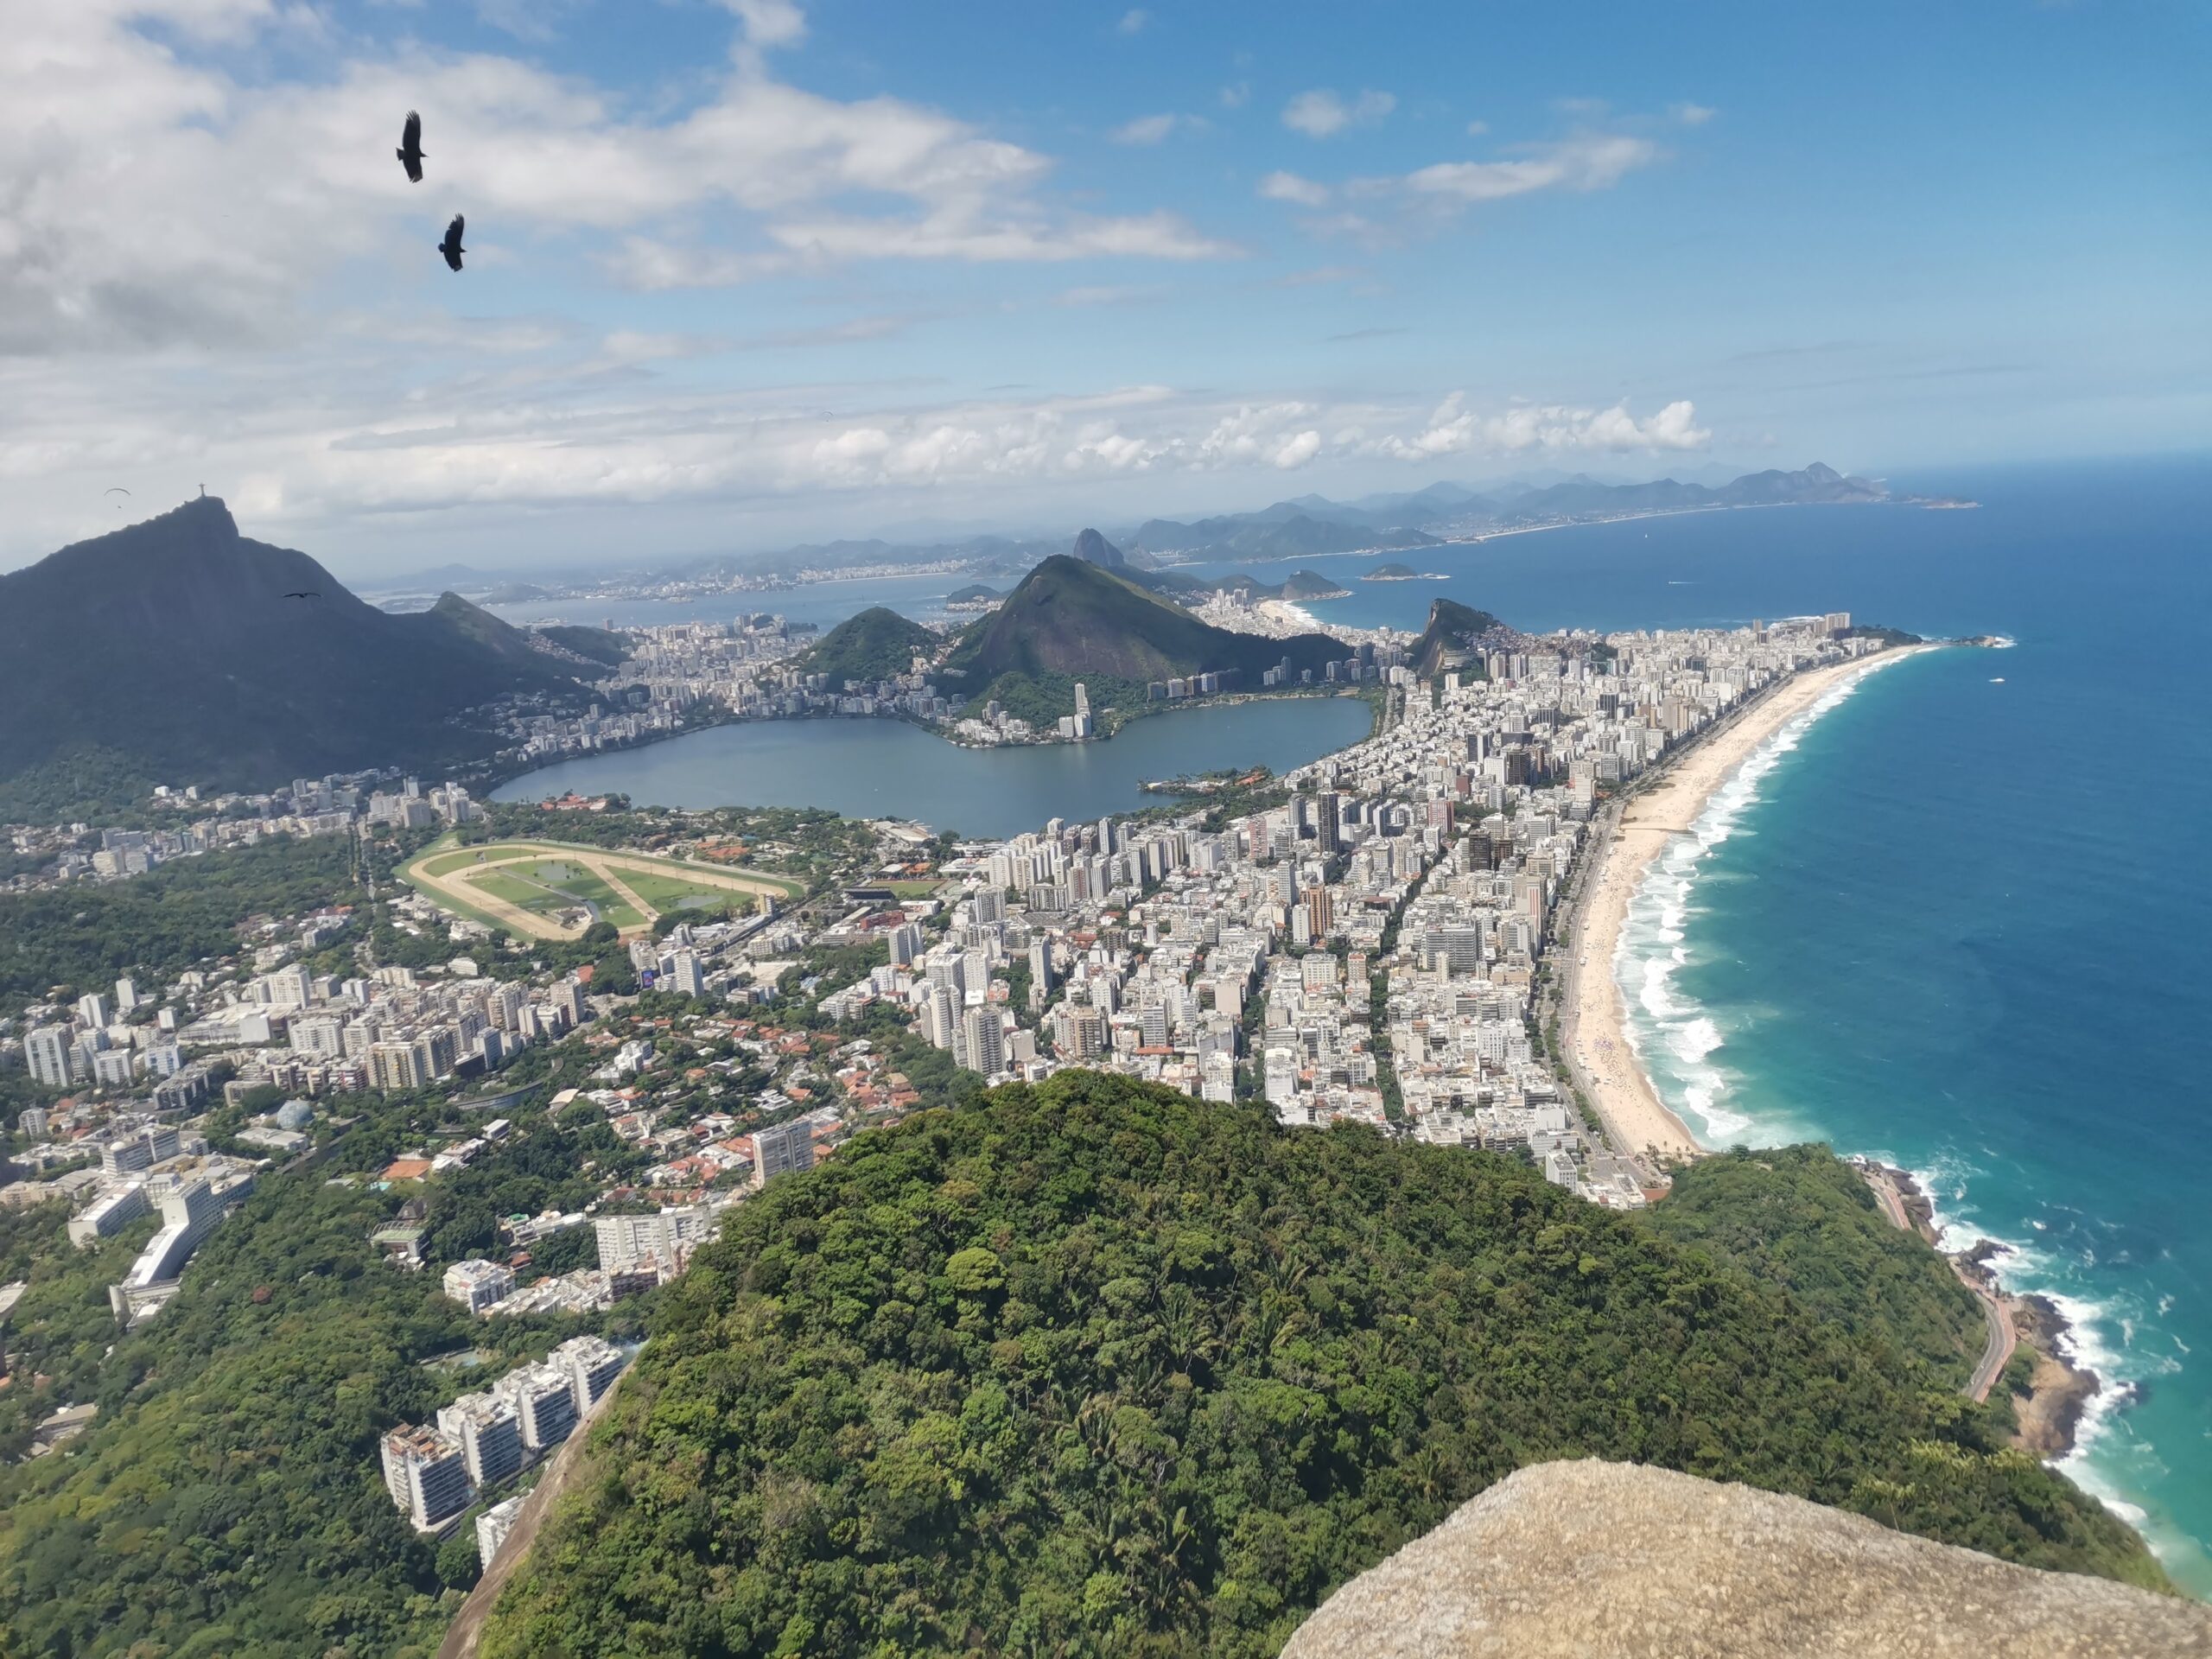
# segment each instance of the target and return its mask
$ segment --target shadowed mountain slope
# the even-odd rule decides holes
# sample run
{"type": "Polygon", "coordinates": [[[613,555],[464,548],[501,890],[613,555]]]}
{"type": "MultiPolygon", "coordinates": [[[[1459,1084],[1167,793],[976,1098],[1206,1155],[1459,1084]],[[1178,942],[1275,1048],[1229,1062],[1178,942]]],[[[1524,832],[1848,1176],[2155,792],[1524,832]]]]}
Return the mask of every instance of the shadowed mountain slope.
{"type": "Polygon", "coordinates": [[[425,613],[391,615],[358,599],[308,555],[243,537],[222,500],[210,496],[101,537],[68,546],[27,569],[0,576],[0,658],[10,668],[10,707],[0,724],[0,800],[60,804],[93,778],[102,790],[137,793],[155,781],[253,789],[335,770],[455,763],[487,754],[498,740],[463,712],[502,698],[572,699],[582,689],[522,632],[452,593],[425,613]]]}

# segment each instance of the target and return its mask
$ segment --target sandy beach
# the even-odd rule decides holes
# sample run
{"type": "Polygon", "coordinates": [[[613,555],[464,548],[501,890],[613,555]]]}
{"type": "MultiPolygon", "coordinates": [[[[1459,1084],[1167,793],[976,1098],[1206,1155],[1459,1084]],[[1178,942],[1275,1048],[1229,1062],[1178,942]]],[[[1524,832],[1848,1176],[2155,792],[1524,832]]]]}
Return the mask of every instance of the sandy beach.
{"type": "Polygon", "coordinates": [[[1688,830],[1713,794],[1764,741],[1839,683],[1912,653],[1903,650],[1800,673],[1669,760],[1628,799],[1609,831],[1601,818],[1592,834],[1608,835],[1585,877],[1560,1013],[1560,1040],[1572,1068],[1616,1147],[1657,1166],[1698,1155],[1701,1149],[1686,1124],[1660,1101],[1627,1041],[1624,1007],[1613,968],[1630,905],[1648,866],[1673,836],[1688,830]]]}

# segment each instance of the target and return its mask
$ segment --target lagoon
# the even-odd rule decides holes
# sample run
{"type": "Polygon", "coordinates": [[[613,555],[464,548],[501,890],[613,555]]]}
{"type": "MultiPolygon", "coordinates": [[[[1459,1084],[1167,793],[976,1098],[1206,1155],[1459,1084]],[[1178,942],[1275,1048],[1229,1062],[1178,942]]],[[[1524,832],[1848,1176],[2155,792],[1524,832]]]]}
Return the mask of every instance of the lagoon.
{"type": "Polygon", "coordinates": [[[1254,764],[1285,772],[1366,738],[1373,723],[1370,704],[1357,696],[1284,696],[1188,709],[1135,720],[1109,740],[1086,743],[963,748],[905,721],[861,718],[741,722],[690,734],[647,746],[565,761],[512,780],[493,792],[499,801],[531,801],[567,792],[626,794],[635,804],[691,808],[726,805],[822,806],[850,817],[909,818],[969,836],[1007,836],[1041,827],[1051,817],[1088,819],[1165,804],[1173,798],[1142,791],[1141,782],[1254,764]]]}

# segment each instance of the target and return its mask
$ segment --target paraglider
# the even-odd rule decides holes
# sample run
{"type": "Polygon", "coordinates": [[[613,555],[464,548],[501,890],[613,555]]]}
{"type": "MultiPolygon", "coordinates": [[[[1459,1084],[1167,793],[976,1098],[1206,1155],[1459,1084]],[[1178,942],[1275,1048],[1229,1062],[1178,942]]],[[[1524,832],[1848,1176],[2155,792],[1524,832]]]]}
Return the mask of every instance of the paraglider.
{"type": "Polygon", "coordinates": [[[463,269],[461,256],[467,250],[461,245],[464,226],[464,215],[455,214],[439,248],[450,269],[457,273],[463,269]]]}
{"type": "Polygon", "coordinates": [[[394,153],[401,162],[410,181],[419,183],[423,177],[423,162],[425,154],[420,148],[422,118],[417,112],[410,111],[404,120],[401,146],[394,153]]]}
{"type": "Polygon", "coordinates": [[[287,600],[305,600],[318,599],[321,596],[318,589],[288,592],[281,596],[287,600]]]}
{"type": "MultiPolygon", "coordinates": [[[[103,493],[112,495],[119,493],[127,496],[130,494],[130,491],[121,486],[111,486],[103,493]]],[[[124,503],[119,502],[116,503],[118,512],[123,509],[124,503]]]]}

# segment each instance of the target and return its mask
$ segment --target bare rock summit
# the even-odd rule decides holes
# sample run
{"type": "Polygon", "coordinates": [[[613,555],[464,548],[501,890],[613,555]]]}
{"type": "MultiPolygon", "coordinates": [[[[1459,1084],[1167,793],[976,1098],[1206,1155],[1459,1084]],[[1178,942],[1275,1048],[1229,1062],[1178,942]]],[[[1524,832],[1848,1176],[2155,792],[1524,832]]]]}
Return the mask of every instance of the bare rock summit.
{"type": "Polygon", "coordinates": [[[1438,1528],[1338,1590],[1290,1639],[1281,1659],[2185,1659],[2212,1655],[2212,1608],[2099,1579],[2024,1568],[1971,1551],[1892,1531],[1863,1517],[1799,1499],[1647,1467],[1573,1460],[1526,1467],[1463,1506],[1438,1528]]]}

